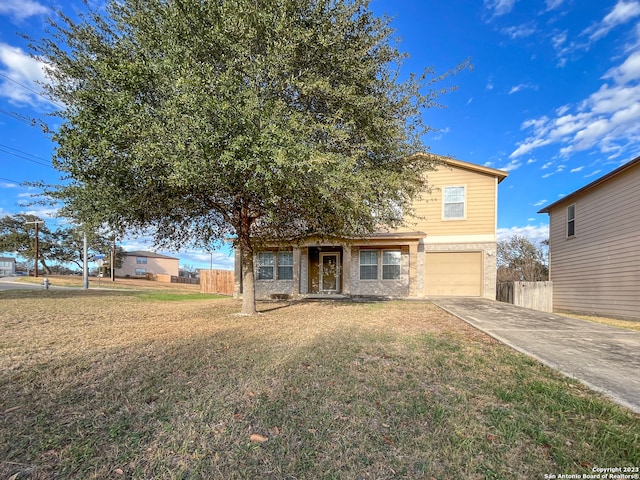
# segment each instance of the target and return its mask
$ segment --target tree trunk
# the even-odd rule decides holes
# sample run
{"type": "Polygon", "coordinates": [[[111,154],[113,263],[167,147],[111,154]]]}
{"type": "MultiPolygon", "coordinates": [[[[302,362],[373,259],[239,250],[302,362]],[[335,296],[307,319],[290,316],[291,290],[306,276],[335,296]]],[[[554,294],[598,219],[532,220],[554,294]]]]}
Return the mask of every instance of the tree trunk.
{"type": "Polygon", "coordinates": [[[253,315],[257,313],[255,298],[255,283],[253,263],[253,252],[251,248],[241,247],[242,277],[242,314],[249,315],[253,315]]]}
{"type": "Polygon", "coordinates": [[[40,257],[40,262],[42,265],[44,272],[46,275],[50,275],[51,274],[51,270],[50,269],[46,264],[44,258],[40,257]]]}

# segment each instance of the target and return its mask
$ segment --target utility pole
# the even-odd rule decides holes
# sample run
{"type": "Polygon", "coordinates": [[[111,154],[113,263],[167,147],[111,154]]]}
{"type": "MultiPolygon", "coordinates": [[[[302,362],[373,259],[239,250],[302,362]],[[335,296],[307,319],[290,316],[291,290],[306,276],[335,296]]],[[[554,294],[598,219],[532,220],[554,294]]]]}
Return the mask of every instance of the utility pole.
{"type": "Polygon", "coordinates": [[[34,260],[35,258],[34,267],[34,276],[38,278],[38,271],[39,249],[39,224],[44,224],[44,220],[39,220],[37,221],[25,222],[25,224],[35,224],[35,253],[34,260]]]}
{"type": "Polygon", "coordinates": [[[83,289],[87,290],[89,287],[88,257],[87,259],[88,252],[87,237],[86,232],[83,231],[83,289]]]}
{"type": "Polygon", "coordinates": [[[113,241],[111,255],[111,263],[110,267],[111,275],[111,281],[114,282],[115,280],[115,264],[116,244],[116,240],[114,235],[113,241]]]}

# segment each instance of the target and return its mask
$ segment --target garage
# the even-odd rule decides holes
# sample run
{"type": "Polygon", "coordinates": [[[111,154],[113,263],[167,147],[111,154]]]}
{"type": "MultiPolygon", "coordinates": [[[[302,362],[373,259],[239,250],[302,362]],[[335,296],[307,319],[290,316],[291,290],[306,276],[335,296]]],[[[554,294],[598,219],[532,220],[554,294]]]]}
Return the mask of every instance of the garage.
{"type": "Polygon", "coordinates": [[[425,262],[425,295],[432,296],[482,296],[482,252],[427,252],[425,262]]]}

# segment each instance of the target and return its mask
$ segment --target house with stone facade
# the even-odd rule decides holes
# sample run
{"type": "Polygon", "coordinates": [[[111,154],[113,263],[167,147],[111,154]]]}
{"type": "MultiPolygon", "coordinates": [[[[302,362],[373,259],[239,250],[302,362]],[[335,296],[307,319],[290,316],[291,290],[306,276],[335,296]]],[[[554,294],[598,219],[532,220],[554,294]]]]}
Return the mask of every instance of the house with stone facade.
{"type": "MultiPolygon", "coordinates": [[[[294,243],[275,243],[254,254],[254,263],[256,298],[262,299],[288,297],[342,296],[347,297],[370,296],[396,298],[421,298],[435,296],[471,296],[495,299],[496,286],[497,204],[498,184],[507,177],[507,172],[448,158],[442,158],[442,164],[434,171],[428,172],[428,183],[432,189],[431,193],[426,193],[414,203],[415,216],[406,220],[406,227],[393,231],[378,232],[366,237],[332,240],[310,237],[294,243]]],[[[238,248],[235,253],[235,295],[242,295],[241,255],[238,248]]]]}

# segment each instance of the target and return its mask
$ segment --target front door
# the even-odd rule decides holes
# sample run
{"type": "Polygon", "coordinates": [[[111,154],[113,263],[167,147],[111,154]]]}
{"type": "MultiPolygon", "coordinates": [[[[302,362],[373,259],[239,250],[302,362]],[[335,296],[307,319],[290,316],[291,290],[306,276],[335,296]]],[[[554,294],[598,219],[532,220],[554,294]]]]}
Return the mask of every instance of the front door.
{"type": "Polygon", "coordinates": [[[338,252],[321,252],[320,257],[319,280],[321,293],[336,293],[339,291],[340,283],[340,269],[339,265],[340,255],[338,252]]]}

